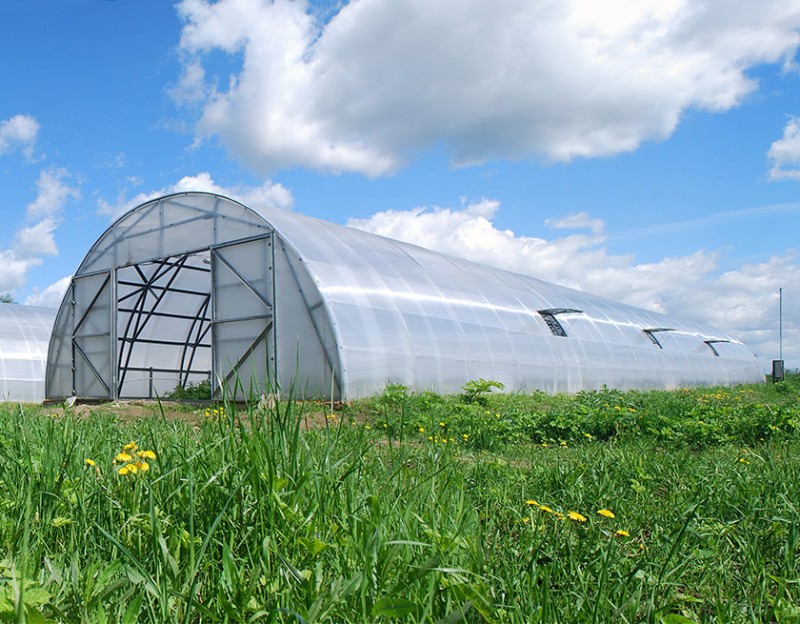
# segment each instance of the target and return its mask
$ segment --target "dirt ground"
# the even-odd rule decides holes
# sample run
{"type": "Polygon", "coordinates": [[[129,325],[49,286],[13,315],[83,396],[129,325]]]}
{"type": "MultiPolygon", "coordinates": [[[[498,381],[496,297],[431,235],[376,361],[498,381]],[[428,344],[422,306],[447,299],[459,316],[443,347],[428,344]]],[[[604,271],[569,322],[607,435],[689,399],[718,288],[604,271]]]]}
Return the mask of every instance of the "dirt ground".
{"type": "MultiPolygon", "coordinates": [[[[213,403],[196,403],[165,401],[132,400],[109,403],[79,403],[69,407],[59,404],[44,405],[43,409],[52,414],[61,416],[68,410],[78,417],[88,416],[94,413],[112,415],[121,421],[127,421],[162,416],[171,420],[181,420],[189,424],[196,424],[206,417],[206,410],[214,410],[217,405],[213,403]]],[[[343,417],[361,420],[361,418],[347,413],[344,404],[334,404],[332,413],[330,404],[313,403],[297,404],[298,410],[302,409],[303,425],[308,428],[324,427],[327,422],[338,421],[343,417]]]]}

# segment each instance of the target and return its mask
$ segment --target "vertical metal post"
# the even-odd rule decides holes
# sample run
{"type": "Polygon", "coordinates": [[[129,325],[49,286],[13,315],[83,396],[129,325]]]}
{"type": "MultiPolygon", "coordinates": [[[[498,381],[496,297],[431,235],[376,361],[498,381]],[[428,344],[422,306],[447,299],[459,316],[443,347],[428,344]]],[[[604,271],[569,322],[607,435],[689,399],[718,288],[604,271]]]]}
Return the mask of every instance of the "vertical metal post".
{"type": "Polygon", "coordinates": [[[70,335],[71,365],[71,396],[77,396],[77,377],[76,354],[75,344],[76,308],[76,291],[74,276],[71,280],[69,289],[71,310],[72,324],[70,335]]]}
{"type": "Polygon", "coordinates": [[[783,322],[782,305],[782,286],[779,290],[779,360],[772,360],[772,379],[773,383],[780,381],[784,381],[785,377],[784,371],[783,350],[783,337],[782,326],[783,322]]]}
{"type": "Polygon", "coordinates": [[[118,317],[117,313],[118,299],[116,267],[111,267],[109,277],[109,312],[110,316],[109,321],[109,361],[110,383],[110,400],[117,400],[119,397],[119,386],[118,337],[118,332],[117,323],[118,317]]]}
{"type": "MultiPolygon", "coordinates": [[[[268,269],[268,275],[271,282],[272,314],[272,354],[271,371],[267,371],[270,385],[269,389],[274,396],[277,395],[280,381],[279,371],[278,334],[279,325],[278,318],[277,286],[276,282],[278,278],[276,263],[276,236],[274,230],[267,239],[269,246],[269,258],[271,266],[268,269]]],[[[270,366],[269,347],[267,350],[267,365],[270,366]]],[[[267,343],[269,343],[269,334],[267,337],[267,343]]]]}
{"type": "Polygon", "coordinates": [[[783,356],[782,349],[783,343],[782,320],[783,316],[782,311],[782,286],[779,290],[779,358],[783,363],[783,356]]]}
{"type": "Polygon", "coordinates": [[[212,398],[221,395],[221,388],[217,387],[217,383],[220,378],[221,371],[217,370],[216,360],[217,356],[217,316],[217,290],[216,286],[217,274],[216,266],[219,261],[216,257],[217,252],[216,243],[216,216],[214,219],[214,236],[215,244],[209,245],[210,273],[210,284],[209,288],[210,298],[210,322],[211,326],[210,330],[211,340],[211,369],[210,373],[211,387],[211,394],[212,398]]]}

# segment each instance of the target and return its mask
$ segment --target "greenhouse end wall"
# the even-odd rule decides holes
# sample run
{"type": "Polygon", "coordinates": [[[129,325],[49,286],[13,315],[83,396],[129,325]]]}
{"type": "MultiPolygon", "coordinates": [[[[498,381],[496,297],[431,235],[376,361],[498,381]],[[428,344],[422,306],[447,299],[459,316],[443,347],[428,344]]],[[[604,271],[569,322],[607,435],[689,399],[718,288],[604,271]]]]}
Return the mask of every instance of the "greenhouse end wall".
{"type": "Polygon", "coordinates": [[[291,212],[265,208],[253,209],[219,195],[189,192],[151,200],[124,215],[99,238],[78,269],[57,316],[47,366],[48,397],[119,398],[161,396],[176,387],[208,379],[219,394],[258,394],[279,388],[296,396],[353,399],[381,392],[387,383],[400,383],[412,389],[457,392],[470,378],[502,381],[508,390],[576,391],[601,387],[660,388],[764,381],[760,364],[752,352],[736,338],[709,326],[656,313],[291,212]]]}

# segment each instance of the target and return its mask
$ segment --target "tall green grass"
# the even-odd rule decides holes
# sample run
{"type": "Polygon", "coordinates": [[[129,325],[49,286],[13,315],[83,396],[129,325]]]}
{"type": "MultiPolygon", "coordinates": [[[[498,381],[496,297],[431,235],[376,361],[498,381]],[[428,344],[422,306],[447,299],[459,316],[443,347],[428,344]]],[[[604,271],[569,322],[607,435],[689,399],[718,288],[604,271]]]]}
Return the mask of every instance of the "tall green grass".
{"type": "Polygon", "coordinates": [[[196,424],[166,419],[155,407],[151,418],[119,423],[112,405],[85,417],[14,404],[0,405],[0,536],[6,549],[0,564],[0,621],[31,622],[655,622],[793,622],[800,616],[800,452],[796,388],[767,386],[652,393],[607,391],[552,397],[540,394],[443,397],[392,386],[381,396],[317,418],[318,426],[307,426],[312,406],[296,403],[221,405],[198,411],[196,424]],[[120,475],[119,468],[138,461],[137,473],[120,475]]]}

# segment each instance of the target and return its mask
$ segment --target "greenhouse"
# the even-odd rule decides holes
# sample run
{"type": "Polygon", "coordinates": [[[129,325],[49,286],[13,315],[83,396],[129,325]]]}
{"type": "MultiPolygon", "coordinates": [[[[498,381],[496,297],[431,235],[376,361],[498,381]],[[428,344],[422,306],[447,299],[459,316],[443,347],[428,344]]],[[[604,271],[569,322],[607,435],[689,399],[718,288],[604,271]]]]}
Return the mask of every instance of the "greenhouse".
{"type": "Polygon", "coordinates": [[[48,344],[56,314],[56,309],[1,303],[0,311],[0,401],[41,402],[45,397],[45,374],[48,344]]]}
{"type": "Polygon", "coordinates": [[[191,191],[151,200],[122,216],[94,244],[76,272],[56,318],[47,361],[46,390],[48,398],[110,399],[160,397],[179,387],[209,381],[217,396],[242,396],[278,390],[300,397],[348,400],[380,393],[389,382],[444,393],[457,392],[469,380],[482,378],[502,382],[507,390],[575,391],[599,388],[661,388],[763,381],[762,365],[746,346],[728,334],[702,324],[654,313],[541,281],[287,211],[247,207],[226,197],[191,191]]]}

